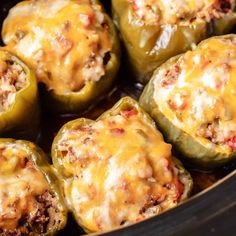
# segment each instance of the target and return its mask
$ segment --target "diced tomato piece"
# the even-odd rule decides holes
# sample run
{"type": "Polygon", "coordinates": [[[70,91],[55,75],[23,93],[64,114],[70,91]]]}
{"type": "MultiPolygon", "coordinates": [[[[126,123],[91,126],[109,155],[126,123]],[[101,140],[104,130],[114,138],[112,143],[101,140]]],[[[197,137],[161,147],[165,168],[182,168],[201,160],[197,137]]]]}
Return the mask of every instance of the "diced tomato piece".
{"type": "Polygon", "coordinates": [[[232,137],[225,142],[226,145],[230,147],[233,151],[236,151],[236,136],[234,136],[232,137]]]}
{"type": "Polygon", "coordinates": [[[62,156],[65,157],[68,153],[68,151],[64,150],[62,151],[61,152],[62,156]]]}
{"type": "Polygon", "coordinates": [[[81,14],[83,13],[79,14],[79,17],[82,23],[87,27],[91,26],[92,25],[94,20],[94,16],[90,14],[81,14]]]}
{"type": "Polygon", "coordinates": [[[130,109],[132,110],[128,110],[122,111],[120,112],[122,116],[126,117],[127,118],[131,117],[132,116],[137,114],[137,110],[134,108],[130,109]]]}
{"type": "Polygon", "coordinates": [[[172,85],[176,83],[176,79],[170,78],[164,78],[161,82],[161,87],[167,88],[172,85]]]}
{"type": "Polygon", "coordinates": [[[172,70],[168,70],[166,71],[165,76],[162,80],[161,83],[161,87],[167,88],[171,86],[172,85],[174,85],[177,81],[177,79],[179,75],[181,72],[180,66],[176,65],[175,66],[172,70]]]}
{"type": "Polygon", "coordinates": [[[80,127],[77,129],[78,131],[87,132],[92,130],[91,127],[85,126],[81,126],[83,127],[80,127]]]}
{"type": "Polygon", "coordinates": [[[133,7],[135,11],[139,10],[138,4],[137,4],[136,0],[134,0],[133,3],[133,7]]]}
{"type": "Polygon", "coordinates": [[[170,108],[174,111],[184,111],[186,108],[188,104],[188,96],[182,95],[178,95],[177,93],[176,97],[174,97],[167,101],[168,104],[170,108]]]}
{"type": "Polygon", "coordinates": [[[114,135],[120,135],[124,133],[126,131],[122,128],[112,128],[114,129],[110,129],[110,132],[114,135]]]}
{"type": "Polygon", "coordinates": [[[176,196],[178,200],[182,195],[184,191],[184,187],[183,183],[180,182],[176,176],[173,181],[174,186],[176,191],[176,196]]]}

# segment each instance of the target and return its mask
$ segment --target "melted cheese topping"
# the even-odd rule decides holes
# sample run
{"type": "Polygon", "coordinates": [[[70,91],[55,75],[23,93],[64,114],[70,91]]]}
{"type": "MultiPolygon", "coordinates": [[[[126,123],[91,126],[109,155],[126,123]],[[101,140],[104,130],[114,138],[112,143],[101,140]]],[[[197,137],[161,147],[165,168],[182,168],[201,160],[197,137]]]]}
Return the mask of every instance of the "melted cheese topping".
{"type": "Polygon", "coordinates": [[[20,146],[15,144],[10,146],[10,144],[6,146],[1,145],[0,148],[0,216],[0,233],[2,236],[1,231],[5,236],[4,231],[8,236],[7,232],[13,232],[20,227],[20,220],[25,219],[25,218],[29,220],[34,219],[37,215],[40,204],[36,199],[36,196],[39,196],[49,189],[48,184],[44,176],[36,167],[32,161],[28,159],[29,155],[25,149],[20,146]]]}
{"type": "Polygon", "coordinates": [[[232,12],[234,0],[197,0],[199,1],[191,0],[129,0],[133,6],[133,8],[139,18],[149,25],[164,24],[174,24],[178,23],[183,24],[187,24],[201,20],[209,21],[212,19],[216,19],[220,18],[226,14],[224,13],[232,12]]]}
{"type": "Polygon", "coordinates": [[[8,50],[12,51],[25,60],[31,67],[35,69],[38,80],[46,84],[48,90],[53,90],[58,94],[62,94],[68,92],[74,92],[78,91],[85,85],[89,83],[98,81],[105,73],[105,55],[110,52],[113,43],[110,36],[109,27],[104,17],[101,6],[93,3],[89,0],[76,1],[66,0],[38,0],[36,1],[23,1],[10,10],[10,12],[4,23],[3,32],[3,41],[7,45],[8,50]]]}
{"type": "Polygon", "coordinates": [[[7,110],[11,107],[15,100],[16,93],[26,86],[26,75],[22,67],[18,64],[14,62],[9,58],[6,56],[5,52],[1,51],[0,52],[0,113],[7,111],[7,110]]]}
{"type": "Polygon", "coordinates": [[[152,126],[147,124],[141,115],[137,114],[136,110],[122,112],[118,115],[105,118],[74,130],[68,130],[64,132],[58,144],[58,148],[61,152],[62,157],[59,161],[63,166],[67,174],[72,177],[65,183],[65,193],[74,210],[84,226],[90,231],[102,231],[111,229],[118,226],[135,222],[159,213],[177,205],[184,191],[184,183],[179,180],[178,172],[171,160],[171,145],[165,143],[161,134],[152,126]]]}
{"type": "Polygon", "coordinates": [[[235,103],[236,99],[236,37],[232,34],[231,36],[217,37],[204,41],[193,51],[189,51],[179,58],[177,62],[161,67],[155,75],[154,86],[155,84],[155,101],[158,105],[161,112],[176,126],[195,137],[202,138],[202,142],[210,143],[210,141],[218,145],[218,149],[222,151],[236,150],[236,140],[234,141],[236,134],[236,107],[235,103]]]}

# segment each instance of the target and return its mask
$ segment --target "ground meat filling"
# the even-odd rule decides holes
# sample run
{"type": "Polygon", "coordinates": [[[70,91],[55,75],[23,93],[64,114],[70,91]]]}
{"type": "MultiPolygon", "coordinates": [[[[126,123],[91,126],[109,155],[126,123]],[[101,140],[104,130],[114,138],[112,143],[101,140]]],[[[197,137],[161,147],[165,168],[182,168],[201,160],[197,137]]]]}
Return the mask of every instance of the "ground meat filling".
{"type": "Polygon", "coordinates": [[[234,78],[236,70],[236,63],[235,56],[236,48],[235,37],[232,35],[228,37],[226,36],[214,37],[202,42],[196,49],[187,52],[176,61],[160,68],[155,75],[155,100],[158,105],[161,112],[177,127],[201,140],[204,144],[211,142],[213,146],[227,152],[230,151],[236,151],[236,108],[235,103],[236,99],[235,92],[235,82],[234,78]]]}
{"type": "Polygon", "coordinates": [[[27,1],[12,8],[5,22],[6,32],[3,37],[4,42],[8,45],[9,49],[17,55],[25,60],[28,65],[35,69],[38,81],[46,85],[47,89],[55,91],[58,94],[64,94],[70,92],[79,92],[88,84],[99,81],[105,76],[108,64],[111,58],[114,41],[110,24],[103,11],[102,6],[89,0],[78,1],[64,0],[66,1],[56,0],[47,1],[41,0],[36,1],[27,1]]]}
{"type": "Polygon", "coordinates": [[[165,73],[163,78],[161,82],[161,86],[167,88],[175,84],[181,72],[181,68],[180,68],[179,64],[177,64],[172,68],[168,69],[165,73]]]}
{"type": "Polygon", "coordinates": [[[235,126],[228,132],[227,133],[222,130],[222,127],[220,127],[220,119],[216,118],[213,122],[205,124],[202,125],[199,129],[197,133],[197,135],[198,135],[205,138],[209,140],[213,143],[217,145],[225,146],[229,147],[232,151],[236,151],[236,133],[235,126]]]}
{"type": "Polygon", "coordinates": [[[14,103],[15,99],[16,93],[25,87],[26,83],[26,76],[25,72],[22,67],[18,64],[12,61],[2,61],[1,59],[0,64],[0,113],[7,111],[12,105],[14,103]]]}
{"type": "Polygon", "coordinates": [[[0,154],[0,167],[1,165],[0,174],[0,235],[5,236],[15,235],[22,236],[40,234],[45,234],[48,230],[53,228],[60,224],[61,214],[58,207],[58,201],[55,195],[49,189],[48,183],[44,176],[36,167],[33,161],[29,159],[24,151],[18,147],[10,145],[6,149],[1,147],[0,154]]]}
{"type": "Polygon", "coordinates": [[[155,128],[147,124],[135,107],[130,107],[130,109],[122,110],[119,114],[69,130],[65,131],[58,144],[58,148],[61,153],[64,170],[73,180],[69,186],[65,188],[66,195],[70,200],[73,207],[85,226],[89,228],[94,225],[94,231],[101,230],[105,230],[139,221],[154,215],[158,214],[177,205],[184,193],[185,187],[181,180],[179,171],[171,159],[171,147],[163,141],[162,137],[155,128]]]}
{"type": "Polygon", "coordinates": [[[56,216],[58,213],[55,200],[55,199],[53,195],[54,194],[47,191],[41,195],[37,196],[34,197],[36,201],[34,205],[36,209],[33,215],[30,211],[29,213],[24,215],[19,219],[18,224],[16,229],[5,229],[0,227],[0,234],[3,236],[15,235],[19,236],[28,235],[43,234],[47,232],[49,226],[49,224],[51,228],[54,224],[54,226],[60,223],[60,222],[56,216]]]}
{"type": "Polygon", "coordinates": [[[179,22],[182,23],[186,22],[192,23],[196,21],[203,20],[208,22],[214,19],[218,19],[223,17],[232,10],[232,1],[228,0],[210,0],[206,1],[200,0],[201,1],[183,0],[172,0],[168,1],[164,0],[130,0],[134,10],[139,18],[147,24],[151,25],[155,25],[160,23],[165,24],[175,24],[179,22]]]}

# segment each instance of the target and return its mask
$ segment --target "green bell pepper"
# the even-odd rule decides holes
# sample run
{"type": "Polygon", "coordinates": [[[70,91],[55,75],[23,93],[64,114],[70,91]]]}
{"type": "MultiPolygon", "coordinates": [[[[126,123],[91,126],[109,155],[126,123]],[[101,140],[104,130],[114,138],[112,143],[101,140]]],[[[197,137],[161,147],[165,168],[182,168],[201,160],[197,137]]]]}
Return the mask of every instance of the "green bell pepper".
{"type": "Polygon", "coordinates": [[[0,206],[1,210],[0,215],[0,234],[5,235],[54,235],[61,230],[65,226],[67,219],[67,209],[65,206],[63,196],[59,187],[59,181],[55,174],[53,167],[49,165],[49,160],[42,150],[34,144],[28,141],[9,139],[0,139],[0,150],[1,154],[0,163],[0,206]]]}
{"type": "Polygon", "coordinates": [[[190,175],[183,167],[181,163],[172,156],[171,151],[171,145],[165,143],[161,134],[156,128],[155,124],[149,116],[138,104],[138,103],[129,97],[124,97],[115,106],[103,114],[95,121],[83,118],[77,119],[68,123],[63,126],[55,138],[52,147],[52,158],[54,166],[58,173],[64,181],[64,190],[68,205],[79,225],[87,232],[93,232],[109,230],[124,225],[130,224],[158,214],[175,206],[189,196],[192,186],[192,180],[190,175]]]}
{"type": "Polygon", "coordinates": [[[145,88],[140,98],[140,104],[152,117],[168,142],[172,143],[175,150],[183,159],[187,163],[195,168],[209,170],[220,167],[230,162],[236,158],[235,139],[236,131],[234,123],[236,115],[234,111],[235,103],[235,84],[234,80],[236,71],[235,61],[236,49],[235,45],[236,41],[236,36],[232,34],[231,35],[217,36],[202,41],[197,48],[182,55],[175,56],[156,69],[151,79],[145,88]]]}
{"type": "Polygon", "coordinates": [[[32,70],[23,62],[20,59],[8,52],[1,48],[0,53],[0,61],[1,69],[0,67],[1,79],[0,84],[1,96],[0,127],[0,137],[9,137],[29,139],[35,139],[38,133],[39,128],[40,116],[40,112],[38,100],[38,95],[37,82],[34,74],[32,70]],[[20,78],[20,73],[24,74],[24,80],[23,85],[16,89],[17,83],[21,83],[20,78]],[[15,94],[13,98],[9,94],[12,88],[13,88],[15,94]],[[18,70],[21,72],[16,72],[18,70]]]}
{"type": "Polygon", "coordinates": [[[3,25],[2,38],[8,49],[26,61],[36,72],[36,76],[38,80],[42,84],[41,88],[43,104],[51,110],[57,113],[75,113],[83,111],[94,105],[105,96],[111,87],[118,71],[120,63],[120,46],[116,30],[111,19],[104,11],[98,0],[87,0],[82,3],[79,1],[69,1],[59,4],[57,0],[53,0],[50,4],[42,0],[40,1],[23,1],[11,9],[3,25]],[[33,45],[35,46],[29,47],[25,45],[33,45]]]}
{"type": "MultiPolygon", "coordinates": [[[[165,2],[159,1],[144,0],[140,1],[132,0],[112,0],[113,16],[114,21],[120,32],[125,46],[127,50],[129,64],[136,79],[142,83],[147,83],[156,67],[160,65],[171,57],[195,47],[197,43],[204,39],[213,35],[217,35],[229,33],[236,23],[235,0],[225,1],[226,0],[211,2],[209,8],[203,7],[203,13],[207,16],[198,18],[198,9],[201,15],[201,8],[197,9],[197,4],[201,5],[201,1],[189,1],[182,3],[177,3],[180,1],[171,1],[167,6],[165,2]],[[148,12],[146,18],[150,17],[149,22],[145,17],[145,12],[141,12],[142,8],[146,7],[148,12]],[[178,19],[167,19],[169,13],[172,17],[178,19]],[[187,13],[188,3],[190,8],[187,13]],[[219,11],[219,16],[214,14],[219,11]],[[212,13],[209,11],[215,8],[212,13]],[[176,9],[176,14],[172,13],[176,9]],[[162,4],[166,6],[161,8],[162,4]],[[180,9],[178,5],[181,5],[180,9]]],[[[202,4],[207,4],[207,1],[202,1],[202,4]]]]}

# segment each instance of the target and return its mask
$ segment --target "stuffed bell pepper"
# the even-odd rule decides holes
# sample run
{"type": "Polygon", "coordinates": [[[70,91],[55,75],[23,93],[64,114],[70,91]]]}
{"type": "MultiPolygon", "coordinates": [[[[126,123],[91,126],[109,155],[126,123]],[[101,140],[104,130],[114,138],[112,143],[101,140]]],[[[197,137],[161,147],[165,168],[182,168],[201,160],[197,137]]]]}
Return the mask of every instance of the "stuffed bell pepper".
{"type": "Polygon", "coordinates": [[[25,141],[18,141],[11,139],[0,139],[0,224],[0,235],[4,236],[15,235],[53,235],[65,226],[67,215],[66,209],[63,200],[62,196],[57,185],[58,181],[53,171],[47,162],[47,158],[41,150],[32,143],[25,141]]]}
{"type": "Polygon", "coordinates": [[[177,151],[181,153],[194,167],[201,167],[207,169],[215,168],[233,160],[236,156],[236,82],[235,78],[236,74],[236,35],[228,35],[224,36],[216,36],[201,42],[195,50],[189,51],[184,54],[170,59],[155,71],[153,76],[140,98],[140,103],[154,119],[168,141],[172,143],[177,151]]]}
{"type": "Polygon", "coordinates": [[[195,47],[196,43],[209,36],[228,33],[236,23],[235,0],[157,0],[112,0],[114,20],[119,29],[128,53],[130,63],[133,69],[135,76],[140,82],[145,83],[149,80],[154,70],[158,66],[171,57],[195,47]]]}
{"type": "Polygon", "coordinates": [[[11,9],[3,25],[2,36],[4,42],[9,50],[22,58],[35,70],[38,81],[43,84],[43,91],[44,104],[54,111],[62,113],[68,113],[79,112],[94,104],[105,95],[110,88],[118,70],[119,66],[119,43],[113,23],[97,0],[33,0],[21,2],[11,9]]]}
{"type": "Polygon", "coordinates": [[[183,200],[187,198],[191,190],[192,182],[190,175],[183,167],[179,161],[174,158],[171,153],[171,145],[164,142],[163,138],[160,132],[156,129],[155,124],[151,119],[139,106],[135,101],[128,97],[121,99],[111,110],[109,110],[95,121],[82,118],[69,122],[62,127],[55,139],[52,148],[52,154],[54,166],[64,179],[64,191],[69,207],[73,212],[78,223],[88,232],[93,232],[110,230],[117,227],[128,225],[158,214],[175,206],[183,200]]]}
{"type": "Polygon", "coordinates": [[[38,97],[37,82],[34,73],[30,70],[28,66],[19,59],[10,53],[4,50],[0,49],[0,137],[12,137],[30,139],[34,139],[37,134],[39,123],[39,112],[38,97]]]}

